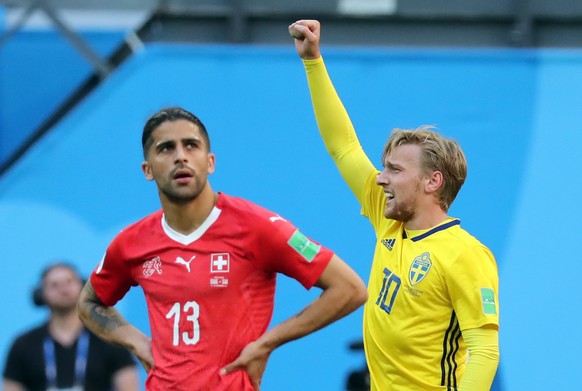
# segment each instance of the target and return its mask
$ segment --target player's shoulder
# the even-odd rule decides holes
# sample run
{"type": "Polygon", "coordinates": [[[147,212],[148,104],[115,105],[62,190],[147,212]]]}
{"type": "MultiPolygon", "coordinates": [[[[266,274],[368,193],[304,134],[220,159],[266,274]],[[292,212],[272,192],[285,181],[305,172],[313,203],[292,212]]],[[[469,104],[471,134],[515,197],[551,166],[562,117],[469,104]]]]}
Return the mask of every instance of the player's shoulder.
{"type": "Polygon", "coordinates": [[[137,221],[130,224],[125,227],[118,233],[117,238],[122,238],[136,236],[136,235],[140,236],[144,232],[152,232],[156,227],[161,228],[163,212],[161,209],[148,215],[137,221]]]}
{"type": "Polygon", "coordinates": [[[490,249],[477,238],[465,229],[459,224],[448,232],[451,245],[459,255],[462,254],[468,255],[469,254],[475,255],[480,254],[493,258],[493,255],[490,249]]]}
{"type": "Polygon", "coordinates": [[[484,246],[479,239],[478,239],[468,231],[460,224],[455,227],[449,231],[453,238],[462,244],[466,246],[484,246]]]}
{"type": "Polygon", "coordinates": [[[250,222],[269,221],[269,219],[275,216],[278,216],[278,214],[268,209],[242,197],[231,196],[223,193],[219,193],[220,195],[217,207],[229,215],[237,216],[250,222]]]}

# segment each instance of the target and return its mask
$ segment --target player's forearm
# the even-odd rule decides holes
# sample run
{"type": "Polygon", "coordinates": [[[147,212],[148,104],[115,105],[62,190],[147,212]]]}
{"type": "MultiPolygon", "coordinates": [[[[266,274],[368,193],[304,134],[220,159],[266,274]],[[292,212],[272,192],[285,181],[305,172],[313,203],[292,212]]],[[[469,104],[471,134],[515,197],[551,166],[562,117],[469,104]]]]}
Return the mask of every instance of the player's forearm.
{"type": "Polygon", "coordinates": [[[312,60],[303,60],[306,72],[314,110],[319,130],[328,151],[338,168],[342,176],[356,197],[360,199],[362,188],[371,171],[376,170],[363,150],[347,112],[338,95],[329,77],[322,58],[312,60]]]}
{"type": "Polygon", "coordinates": [[[322,57],[314,60],[303,60],[306,73],[316,119],[321,135],[330,154],[335,158],[351,145],[360,145],[348,114],[336,91],[334,86],[328,74],[322,57]]]}
{"type": "Polygon", "coordinates": [[[463,336],[467,344],[469,351],[469,359],[459,387],[459,391],[489,391],[493,382],[499,361],[498,331],[493,328],[482,327],[484,328],[472,329],[463,331],[463,336]]]}
{"type": "Polygon", "coordinates": [[[366,301],[368,296],[366,286],[356,273],[335,255],[316,284],[324,290],[320,296],[298,314],[273,328],[263,335],[259,340],[272,350],[288,342],[302,337],[320,329],[354,311],[366,301]]]}
{"type": "Polygon", "coordinates": [[[98,336],[108,342],[128,349],[134,351],[134,341],[148,338],[136,328],[129,323],[115,308],[104,305],[99,299],[95,293],[89,280],[83,289],[78,302],[78,310],[80,319],[85,325],[88,328],[98,336]]]}
{"type": "Polygon", "coordinates": [[[286,343],[300,338],[316,331],[345,316],[352,312],[362,304],[362,300],[357,300],[338,290],[331,289],[325,291],[322,295],[293,317],[276,326],[263,335],[259,340],[263,344],[269,347],[271,351],[280,346],[286,343]]]}

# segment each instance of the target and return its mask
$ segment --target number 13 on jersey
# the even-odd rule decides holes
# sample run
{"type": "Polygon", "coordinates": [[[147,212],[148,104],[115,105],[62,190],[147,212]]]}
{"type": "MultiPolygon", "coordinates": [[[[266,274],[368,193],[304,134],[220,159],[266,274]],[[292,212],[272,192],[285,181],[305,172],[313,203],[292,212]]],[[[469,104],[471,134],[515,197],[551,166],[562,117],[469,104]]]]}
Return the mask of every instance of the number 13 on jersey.
{"type": "Polygon", "coordinates": [[[199,306],[197,302],[193,301],[186,301],[183,305],[179,302],[174,303],[170,310],[166,315],[166,319],[173,319],[173,346],[179,346],[180,338],[185,345],[194,345],[200,340],[200,326],[198,321],[199,315],[199,306]],[[185,316],[188,323],[181,332],[180,328],[180,321],[182,316],[185,316]]]}

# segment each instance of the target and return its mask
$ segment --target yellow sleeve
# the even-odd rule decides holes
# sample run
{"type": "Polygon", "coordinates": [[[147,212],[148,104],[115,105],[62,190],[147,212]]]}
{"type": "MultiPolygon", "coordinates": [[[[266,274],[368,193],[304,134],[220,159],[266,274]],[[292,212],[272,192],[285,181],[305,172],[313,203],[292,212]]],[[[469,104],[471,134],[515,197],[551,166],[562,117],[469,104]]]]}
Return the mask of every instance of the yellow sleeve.
{"type": "Polygon", "coordinates": [[[329,77],[322,56],[314,60],[303,60],[306,72],[316,119],[320,133],[329,152],[344,179],[358,200],[362,205],[362,191],[368,178],[376,169],[366,155],[362,148],[350,119],[329,77]]]}
{"type": "Polygon", "coordinates": [[[489,391],[493,382],[499,361],[499,355],[498,332],[496,327],[486,327],[463,330],[462,334],[469,351],[469,359],[460,383],[459,391],[489,391]]]}
{"type": "Polygon", "coordinates": [[[494,257],[489,249],[466,234],[464,240],[470,240],[474,243],[468,243],[459,253],[457,258],[454,262],[450,262],[444,278],[450,299],[462,330],[479,328],[485,325],[499,325],[499,281],[497,265],[494,257]]]}

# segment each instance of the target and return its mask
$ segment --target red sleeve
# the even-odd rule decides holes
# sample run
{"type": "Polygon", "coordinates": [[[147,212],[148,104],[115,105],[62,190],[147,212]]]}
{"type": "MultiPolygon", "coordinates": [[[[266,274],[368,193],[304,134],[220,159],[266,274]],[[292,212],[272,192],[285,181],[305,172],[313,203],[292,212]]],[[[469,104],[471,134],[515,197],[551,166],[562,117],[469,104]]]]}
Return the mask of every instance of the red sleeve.
{"type": "Polygon", "coordinates": [[[307,289],[311,288],[319,278],[329,263],[334,253],[306,236],[291,223],[278,216],[272,216],[256,224],[259,236],[259,245],[256,249],[254,258],[259,267],[281,273],[297,280],[307,289]]]}
{"type": "Polygon", "coordinates": [[[122,233],[115,238],[109,246],[100,263],[90,276],[91,283],[96,294],[103,303],[108,306],[114,306],[127,292],[131,287],[137,285],[137,282],[133,279],[130,267],[123,256],[121,243],[123,240],[122,233]]]}

